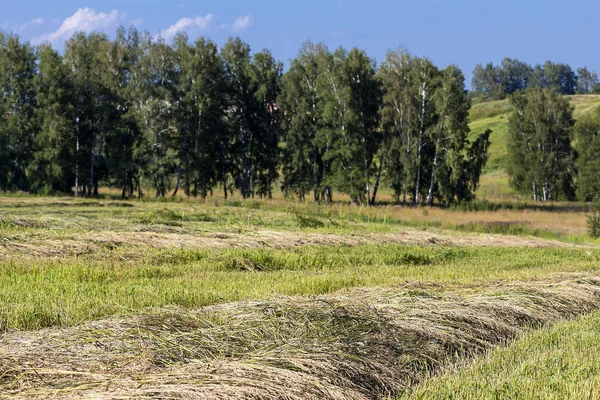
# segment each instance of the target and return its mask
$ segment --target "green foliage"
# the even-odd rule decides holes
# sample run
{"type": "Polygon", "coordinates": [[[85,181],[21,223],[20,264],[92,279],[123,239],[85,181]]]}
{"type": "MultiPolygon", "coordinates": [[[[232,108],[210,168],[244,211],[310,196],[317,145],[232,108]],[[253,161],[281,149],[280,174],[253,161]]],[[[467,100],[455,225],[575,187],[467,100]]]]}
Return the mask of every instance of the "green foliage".
{"type": "Polygon", "coordinates": [[[227,167],[226,162],[221,156],[226,152],[224,147],[228,145],[228,136],[227,127],[224,122],[226,101],[226,87],[224,79],[224,68],[215,43],[202,37],[190,46],[187,36],[179,35],[175,40],[175,54],[179,78],[176,89],[177,97],[181,99],[176,110],[177,138],[177,153],[178,184],[182,185],[186,194],[205,197],[213,190],[217,183],[217,178],[227,167]]]}
{"type": "Polygon", "coordinates": [[[29,186],[26,171],[32,159],[32,151],[38,124],[35,114],[35,86],[36,62],[34,50],[29,44],[22,44],[16,35],[6,35],[0,31],[0,190],[28,190],[29,186]]]}
{"type": "Polygon", "coordinates": [[[77,144],[76,120],[72,87],[69,72],[60,55],[48,45],[43,45],[38,52],[39,61],[38,72],[35,79],[37,103],[37,111],[41,128],[35,138],[33,159],[26,170],[30,181],[31,191],[45,193],[71,193],[75,179],[76,165],[75,160],[77,144]]]}
{"type": "Polygon", "coordinates": [[[585,94],[594,93],[600,89],[597,75],[586,68],[579,69],[576,74],[569,65],[547,61],[544,65],[531,66],[516,59],[505,58],[500,65],[494,66],[492,62],[485,65],[479,64],[474,68],[472,83],[474,97],[485,100],[501,100],[518,91],[533,88],[550,89],[561,95],[585,94]]]}
{"type": "Polygon", "coordinates": [[[284,75],[282,82],[282,92],[278,101],[285,111],[283,123],[284,128],[282,165],[283,175],[282,189],[286,194],[296,196],[302,201],[313,190],[315,200],[331,199],[330,188],[325,186],[324,182],[330,171],[329,164],[322,159],[329,143],[324,135],[327,131],[323,116],[325,103],[323,96],[325,92],[322,88],[323,80],[319,79],[323,60],[330,56],[328,49],[322,44],[314,44],[306,41],[302,46],[296,59],[292,60],[289,71],[284,75]]]}
{"type": "Polygon", "coordinates": [[[328,145],[323,157],[324,161],[330,163],[331,171],[326,183],[351,197],[352,202],[364,204],[371,201],[372,181],[374,172],[373,161],[380,142],[379,125],[379,107],[381,100],[379,83],[375,75],[375,63],[362,51],[354,49],[347,53],[341,48],[324,60],[321,76],[325,102],[323,118],[329,129],[325,134],[328,145]]]}
{"type": "Polygon", "coordinates": [[[564,199],[570,200],[574,198],[574,155],[571,146],[571,134],[574,123],[573,114],[573,108],[566,100],[550,90],[531,89],[526,91],[514,94],[511,98],[511,103],[513,110],[509,122],[509,140],[507,144],[509,156],[508,171],[511,176],[511,185],[516,189],[525,193],[529,191],[532,195],[533,200],[546,201],[564,199]]]}
{"type": "Polygon", "coordinates": [[[600,93],[600,81],[596,72],[594,71],[589,71],[586,66],[577,70],[577,94],[583,94],[600,93]]]}
{"type": "Polygon", "coordinates": [[[414,204],[419,204],[422,197],[429,206],[438,198],[447,204],[472,200],[478,185],[482,170],[486,163],[490,132],[485,133],[477,138],[470,149],[468,139],[470,131],[468,122],[470,102],[464,87],[464,75],[453,65],[440,72],[428,59],[414,58],[402,48],[395,52],[389,52],[380,72],[383,84],[386,89],[382,114],[386,138],[383,145],[388,149],[387,177],[399,200],[401,196],[406,204],[408,195],[412,194],[414,204]]]}
{"type": "Polygon", "coordinates": [[[600,203],[596,203],[592,208],[591,213],[588,217],[587,225],[588,223],[588,230],[591,237],[596,239],[600,237],[600,203]]]}
{"type": "MultiPolygon", "coordinates": [[[[286,73],[268,50],[253,54],[248,44],[233,38],[221,49],[204,37],[191,44],[185,35],[178,35],[172,44],[135,30],[119,28],[113,41],[103,34],[78,33],[69,39],[62,56],[46,45],[34,49],[13,35],[2,34],[0,49],[0,89],[7,94],[0,102],[0,190],[69,194],[97,196],[100,185],[121,188],[121,197],[142,197],[149,187],[164,201],[183,192],[187,196],[210,196],[218,189],[227,197],[239,188],[244,197],[271,198],[278,182],[285,195],[305,200],[312,191],[314,201],[333,201],[335,191],[347,194],[354,203],[375,204],[380,187],[391,188],[399,201],[424,204],[472,201],[485,167],[499,170],[512,161],[506,154],[507,125],[503,119],[509,102],[481,103],[472,110],[470,125],[467,114],[471,98],[500,98],[528,87],[545,87],[560,93],[591,93],[598,89],[597,74],[582,67],[576,73],[567,65],[548,62],[534,67],[508,57],[499,65],[477,66],[472,93],[465,92],[463,72],[452,65],[441,72],[430,60],[413,56],[404,50],[390,52],[380,68],[360,49],[330,51],[322,44],[305,43],[286,73]],[[491,128],[493,135],[481,134],[491,128]]],[[[585,167],[576,181],[575,169],[567,166],[561,184],[562,198],[572,198],[575,181],[581,199],[594,178],[585,167]]],[[[505,196],[515,196],[514,191],[506,191],[505,196]]]]}
{"type": "Polygon", "coordinates": [[[595,110],[580,117],[577,121],[574,128],[574,137],[575,149],[578,156],[575,163],[578,172],[577,181],[577,191],[579,199],[583,201],[594,201],[600,199],[600,163],[597,161],[600,160],[600,108],[596,108],[595,110]]]}

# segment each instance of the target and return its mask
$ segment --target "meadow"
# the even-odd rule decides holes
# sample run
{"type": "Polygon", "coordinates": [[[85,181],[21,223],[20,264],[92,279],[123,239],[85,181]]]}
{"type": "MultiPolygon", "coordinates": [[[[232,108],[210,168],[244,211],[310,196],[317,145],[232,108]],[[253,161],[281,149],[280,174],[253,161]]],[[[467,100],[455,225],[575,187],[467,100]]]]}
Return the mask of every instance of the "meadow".
{"type": "MultiPolygon", "coordinates": [[[[269,200],[178,199],[121,201],[106,191],[101,199],[51,198],[13,195],[0,198],[0,360],[0,398],[275,398],[298,399],[443,398],[497,398],[499,390],[524,399],[544,385],[545,375],[517,375],[506,364],[516,359],[523,367],[547,360],[546,374],[553,374],[557,356],[565,368],[574,368],[584,355],[575,355],[578,335],[591,342],[595,331],[589,325],[600,308],[600,243],[586,235],[586,206],[564,203],[541,206],[525,202],[481,203],[452,209],[393,206],[356,207],[341,199],[329,206],[275,199],[269,200]],[[574,331],[567,343],[549,340],[563,330],[574,331]],[[475,376],[471,386],[461,384],[475,376]]],[[[578,385],[598,368],[593,357],[583,375],[575,370],[564,377],[570,384],[556,394],[582,393],[578,385]]]]}

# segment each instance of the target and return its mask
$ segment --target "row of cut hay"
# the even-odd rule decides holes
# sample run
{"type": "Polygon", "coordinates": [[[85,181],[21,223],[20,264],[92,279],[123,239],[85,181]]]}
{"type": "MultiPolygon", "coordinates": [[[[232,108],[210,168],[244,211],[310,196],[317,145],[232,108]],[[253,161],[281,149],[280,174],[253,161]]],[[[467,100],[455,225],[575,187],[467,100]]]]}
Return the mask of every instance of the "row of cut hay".
{"type": "Polygon", "coordinates": [[[201,234],[152,232],[123,232],[79,233],[60,236],[53,234],[36,233],[0,235],[0,259],[31,258],[60,258],[85,255],[96,255],[104,259],[107,250],[127,246],[142,253],[145,249],[212,249],[235,248],[259,248],[282,249],[313,245],[334,246],[345,245],[354,246],[366,244],[392,244],[452,246],[467,247],[483,246],[500,247],[523,247],[534,248],[559,247],[598,248],[594,245],[573,245],[551,240],[529,237],[482,234],[459,234],[442,231],[426,231],[404,227],[400,232],[386,233],[336,234],[258,230],[241,234],[233,233],[205,233],[201,234]]]}
{"type": "Polygon", "coordinates": [[[465,287],[413,284],[395,288],[357,289],[315,298],[282,298],[266,302],[223,304],[193,311],[175,308],[150,311],[128,319],[113,319],[91,323],[76,328],[7,333],[0,340],[0,394],[20,398],[95,398],[112,399],[132,397],[201,399],[376,399],[399,395],[408,387],[419,383],[428,375],[442,372],[533,329],[578,316],[600,308],[600,276],[591,274],[553,277],[543,281],[465,287]]]}

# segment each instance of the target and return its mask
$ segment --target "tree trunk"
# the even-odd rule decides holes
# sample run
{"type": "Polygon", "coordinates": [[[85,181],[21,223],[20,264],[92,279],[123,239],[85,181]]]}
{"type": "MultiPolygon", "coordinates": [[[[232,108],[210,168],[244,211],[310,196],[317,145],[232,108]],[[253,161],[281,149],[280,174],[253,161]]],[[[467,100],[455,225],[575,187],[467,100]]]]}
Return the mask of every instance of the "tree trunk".
{"type": "Polygon", "coordinates": [[[178,173],[176,186],[172,195],[173,199],[177,194],[179,190],[181,181],[181,165],[179,165],[178,168],[178,173]]]}
{"type": "Polygon", "coordinates": [[[247,153],[246,133],[244,125],[245,124],[244,117],[244,110],[240,108],[240,131],[239,133],[241,145],[241,155],[242,171],[241,184],[241,188],[242,196],[245,200],[248,196],[248,192],[247,169],[248,168],[247,153]]]}
{"type": "Polygon", "coordinates": [[[373,204],[374,206],[376,199],[376,197],[380,183],[384,162],[385,162],[386,154],[384,153],[380,162],[380,164],[377,177],[373,188],[373,193],[372,197],[370,201],[372,206],[373,204]]]}
{"type": "Polygon", "coordinates": [[[418,159],[417,173],[415,185],[415,191],[414,204],[416,207],[419,203],[420,179],[421,181],[421,165],[420,161],[421,157],[420,152],[421,154],[421,150],[419,149],[418,154],[419,152],[418,159]]]}
{"type": "Polygon", "coordinates": [[[226,201],[228,197],[227,188],[227,177],[225,153],[225,144],[223,138],[221,138],[220,143],[220,155],[221,173],[221,177],[224,193],[224,198],[226,201]]]}
{"type": "Polygon", "coordinates": [[[429,207],[433,205],[434,197],[434,192],[435,178],[438,156],[439,138],[438,138],[435,151],[433,165],[432,169],[431,180],[426,203],[429,207]]]}
{"type": "Polygon", "coordinates": [[[143,191],[141,185],[141,179],[138,179],[137,183],[138,193],[138,199],[141,199],[143,196],[143,191]]]}
{"type": "Polygon", "coordinates": [[[415,206],[419,204],[419,197],[421,174],[421,155],[422,151],[425,119],[425,106],[426,86],[423,82],[421,93],[421,107],[420,126],[418,143],[417,170],[417,176],[415,186],[416,187],[415,192],[414,204],[415,206]]]}
{"type": "Polygon", "coordinates": [[[90,196],[91,198],[92,193],[92,189],[94,186],[94,147],[92,143],[92,148],[90,158],[90,182],[88,196],[90,196]]]}
{"type": "Polygon", "coordinates": [[[79,197],[79,162],[78,158],[79,148],[79,139],[78,137],[76,141],[75,170],[75,197],[79,197]]]}
{"type": "Polygon", "coordinates": [[[249,148],[248,171],[248,188],[249,194],[248,192],[248,197],[252,196],[253,199],[254,197],[254,178],[253,180],[254,175],[253,166],[254,168],[253,161],[253,137],[252,133],[249,134],[248,143],[249,148]]]}

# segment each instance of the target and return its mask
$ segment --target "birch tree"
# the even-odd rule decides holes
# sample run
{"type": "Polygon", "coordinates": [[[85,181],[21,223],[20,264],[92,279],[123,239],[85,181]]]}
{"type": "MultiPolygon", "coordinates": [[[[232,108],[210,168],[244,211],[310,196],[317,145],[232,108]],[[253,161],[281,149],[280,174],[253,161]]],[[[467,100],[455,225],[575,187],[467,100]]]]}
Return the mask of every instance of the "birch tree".
{"type": "Polygon", "coordinates": [[[324,199],[323,183],[328,174],[328,169],[322,157],[327,150],[328,142],[319,140],[320,133],[325,131],[324,111],[325,101],[321,85],[327,84],[320,78],[320,70],[321,60],[328,57],[330,51],[322,44],[315,44],[311,42],[305,42],[302,46],[296,59],[292,60],[290,68],[283,78],[282,83],[282,93],[279,101],[284,113],[282,117],[284,132],[284,143],[282,163],[283,175],[283,181],[282,188],[285,193],[296,195],[299,199],[304,200],[307,194],[312,190],[314,195],[314,200],[319,201],[324,199]]]}
{"type": "MultiPolygon", "coordinates": [[[[134,151],[134,156],[143,167],[144,176],[149,179],[154,188],[157,197],[166,196],[172,187],[172,178],[176,171],[177,159],[177,148],[175,140],[177,129],[175,117],[176,107],[175,87],[178,79],[175,68],[175,56],[172,48],[168,46],[161,40],[154,43],[147,34],[142,40],[142,54],[133,71],[132,78],[132,95],[136,100],[134,104],[134,114],[142,136],[141,141],[134,151]]],[[[141,192],[141,183],[138,187],[141,192]]]]}
{"type": "Polygon", "coordinates": [[[236,157],[238,170],[236,182],[244,198],[250,198],[254,192],[254,183],[253,179],[255,150],[254,144],[256,137],[255,114],[258,106],[255,96],[255,83],[252,76],[252,69],[251,50],[249,45],[237,38],[228,41],[220,52],[225,64],[225,75],[228,86],[228,117],[230,129],[236,136],[234,147],[238,157],[236,157]]]}
{"type": "Polygon", "coordinates": [[[29,44],[21,43],[18,37],[13,35],[5,35],[0,32],[0,190],[28,190],[28,184],[26,170],[32,158],[32,152],[34,139],[37,128],[37,122],[34,117],[35,107],[35,95],[34,80],[36,73],[36,63],[34,51],[29,44]]]}
{"type": "Polygon", "coordinates": [[[178,178],[183,172],[183,182],[186,195],[200,196],[205,197],[217,184],[223,161],[221,157],[221,144],[228,139],[223,138],[227,129],[224,122],[225,110],[225,92],[223,63],[215,43],[204,38],[198,39],[193,45],[189,45],[187,36],[181,34],[176,40],[176,51],[179,71],[179,81],[177,86],[178,108],[177,114],[179,159],[181,163],[178,167],[178,178]]]}
{"type": "Polygon", "coordinates": [[[403,203],[406,204],[408,194],[412,189],[414,182],[413,176],[416,157],[416,149],[414,131],[416,116],[416,110],[413,106],[413,86],[412,79],[413,57],[403,47],[393,51],[388,51],[386,58],[379,71],[384,92],[382,110],[381,110],[383,130],[385,134],[388,156],[383,158],[389,160],[386,167],[387,171],[388,182],[395,192],[397,199],[403,198],[403,203]]]}
{"type": "Polygon", "coordinates": [[[579,117],[574,127],[575,135],[575,146],[578,156],[576,163],[578,173],[577,180],[577,188],[578,198],[583,201],[596,201],[600,199],[600,107],[579,117]]]}
{"type": "Polygon", "coordinates": [[[75,122],[76,111],[74,106],[73,91],[67,67],[63,62],[62,57],[48,44],[44,44],[38,49],[39,65],[39,71],[35,78],[35,82],[37,105],[36,110],[39,120],[40,130],[36,136],[33,148],[34,152],[32,162],[28,165],[27,172],[31,190],[37,193],[52,194],[56,193],[71,194],[76,174],[75,157],[77,133],[75,122]]]}
{"type": "Polygon", "coordinates": [[[437,188],[442,189],[442,195],[448,198],[454,196],[454,192],[462,173],[464,154],[470,130],[468,117],[471,104],[468,98],[464,83],[464,75],[456,66],[448,66],[441,74],[441,83],[436,92],[435,101],[436,101],[437,123],[431,134],[433,150],[433,161],[431,167],[431,175],[426,203],[429,206],[433,205],[437,188]],[[443,172],[443,179],[439,179],[440,168],[443,172]]]}
{"type": "Polygon", "coordinates": [[[425,185],[428,181],[427,172],[431,166],[429,162],[433,161],[431,156],[434,151],[434,130],[437,123],[438,116],[436,112],[435,103],[434,99],[438,84],[438,69],[433,65],[431,61],[425,58],[418,58],[414,60],[415,65],[412,71],[414,75],[413,82],[415,86],[413,94],[413,103],[416,110],[415,142],[416,152],[413,205],[420,204],[425,185]]]}
{"type": "Polygon", "coordinates": [[[280,94],[283,65],[275,59],[267,49],[253,56],[252,67],[253,77],[255,84],[255,97],[258,104],[256,119],[256,143],[254,153],[254,178],[256,194],[261,197],[272,198],[273,185],[279,174],[278,170],[280,158],[279,149],[280,133],[280,124],[282,116],[282,111],[277,104],[277,100],[280,94]]]}
{"type": "Polygon", "coordinates": [[[506,166],[511,178],[511,184],[515,189],[525,192],[529,191],[534,201],[547,201],[563,199],[569,200],[574,198],[574,155],[571,146],[571,132],[574,124],[573,113],[573,108],[566,99],[562,98],[551,89],[531,89],[525,92],[516,93],[511,99],[511,104],[513,111],[509,120],[509,138],[508,145],[509,161],[506,166]]]}

